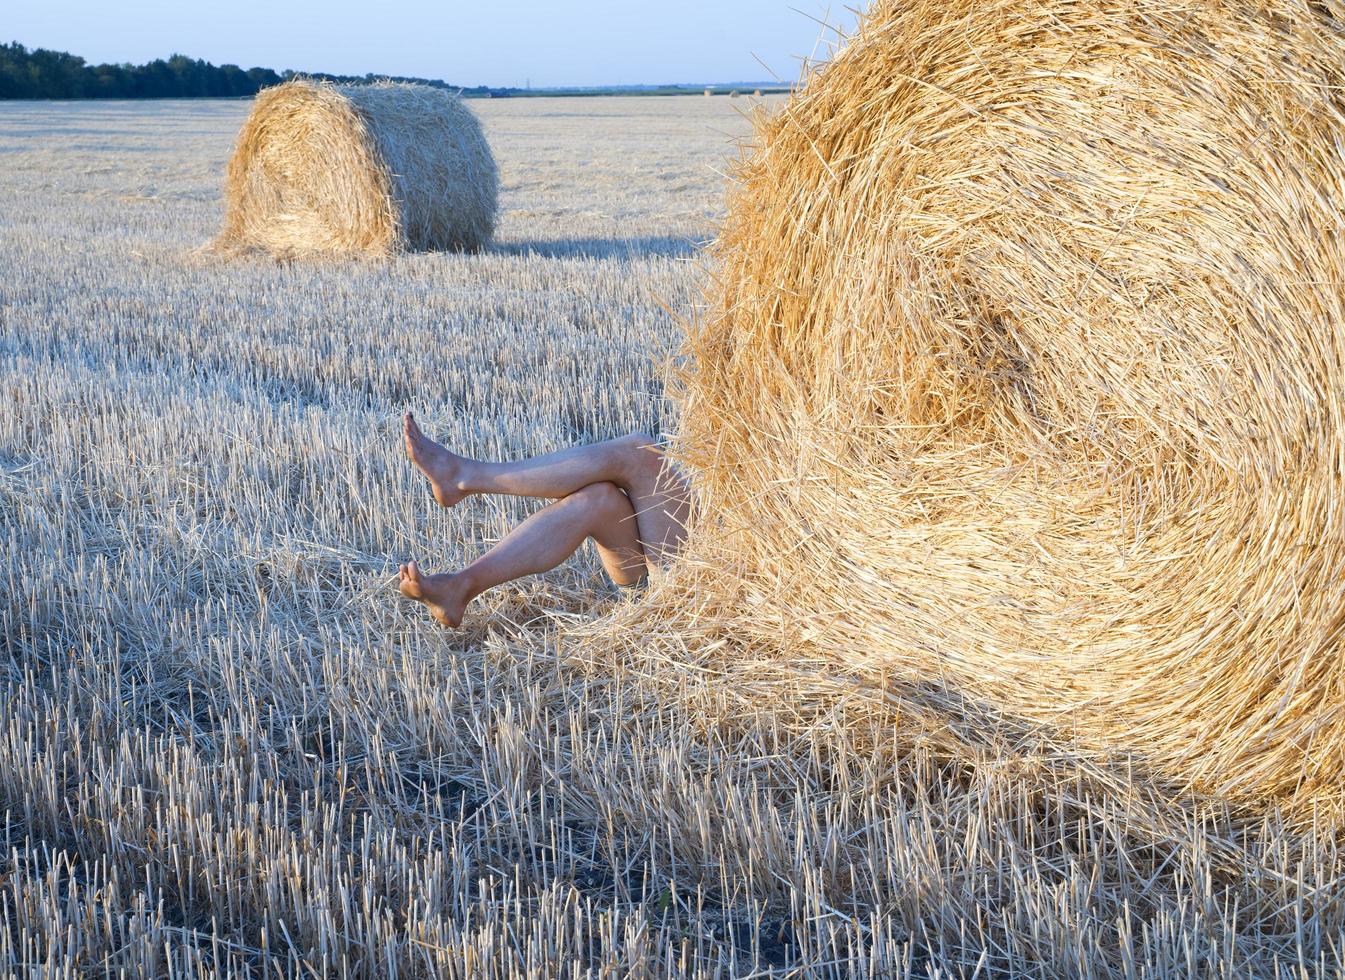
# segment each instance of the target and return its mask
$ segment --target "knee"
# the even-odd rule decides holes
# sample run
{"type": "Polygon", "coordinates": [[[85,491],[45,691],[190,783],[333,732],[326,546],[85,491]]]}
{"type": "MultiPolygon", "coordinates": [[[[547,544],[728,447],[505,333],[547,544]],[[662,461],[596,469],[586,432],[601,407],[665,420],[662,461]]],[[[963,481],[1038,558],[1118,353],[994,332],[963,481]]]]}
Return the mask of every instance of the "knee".
{"type": "Polygon", "coordinates": [[[630,475],[635,477],[657,473],[662,464],[662,453],[654,437],[645,432],[637,431],[617,440],[623,450],[630,475]]]}
{"type": "Polygon", "coordinates": [[[604,481],[587,485],[570,496],[602,516],[618,519],[632,513],[633,507],[627,495],[614,483],[604,481]]]}

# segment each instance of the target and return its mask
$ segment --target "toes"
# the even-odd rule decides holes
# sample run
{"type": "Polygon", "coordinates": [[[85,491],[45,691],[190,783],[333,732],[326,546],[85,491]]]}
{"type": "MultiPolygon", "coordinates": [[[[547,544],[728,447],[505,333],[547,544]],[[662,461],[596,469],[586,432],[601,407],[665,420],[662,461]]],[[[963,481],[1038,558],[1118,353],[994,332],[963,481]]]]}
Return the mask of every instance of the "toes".
{"type": "Polygon", "coordinates": [[[425,438],[414,417],[409,411],[404,417],[404,435],[408,446],[414,450],[425,438]]]}
{"type": "Polygon", "coordinates": [[[421,599],[423,595],[418,569],[414,561],[401,566],[401,579],[399,588],[403,595],[415,599],[421,599]]]}

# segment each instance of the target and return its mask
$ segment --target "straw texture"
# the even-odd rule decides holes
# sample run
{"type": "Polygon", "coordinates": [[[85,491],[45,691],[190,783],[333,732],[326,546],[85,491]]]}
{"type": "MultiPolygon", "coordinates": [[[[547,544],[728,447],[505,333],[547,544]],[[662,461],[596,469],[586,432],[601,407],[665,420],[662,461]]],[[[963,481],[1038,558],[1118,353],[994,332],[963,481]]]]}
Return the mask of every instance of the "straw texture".
{"type": "Polygon", "coordinates": [[[1333,3],[1103,3],[1092,0],[877,2],[854,38],[775,114],[758,119],[758,146],[742,163],[716,253],[718,276],[688,342],[679,455],[697,471],[702,512],[680,580],[695,580],[696,603],[669,592],[669,611],[755,648],[816,652],[887,684],[911,709],[1064,739],[1096,758],[1123,758],[1184,789],[1244,803],[1280,799],[1297,812],[1339,817],[1345,733],[1345,514],[1340,491],[1345,462],[1345,255],[1342,7],[1333,3]]]}
{"type": "Polygon", "coordinates": [[[498,170],[479,122],[458,96],[428,86],[389,83],[343,86],[298,79],[261,92],[240,134],[226,174],[227,213],[224,230],[214,246],[225,251],[260,249],[281,256],[332,253],[384,255],[406,250],[478,250],[490,243],[497,214],[498,170]]]}

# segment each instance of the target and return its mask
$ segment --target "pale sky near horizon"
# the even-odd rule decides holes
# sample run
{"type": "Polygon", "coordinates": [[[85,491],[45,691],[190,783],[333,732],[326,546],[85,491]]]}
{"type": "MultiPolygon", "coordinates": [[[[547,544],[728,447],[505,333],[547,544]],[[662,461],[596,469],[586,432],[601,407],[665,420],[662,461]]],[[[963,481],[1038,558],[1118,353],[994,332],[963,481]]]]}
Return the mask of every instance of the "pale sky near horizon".
{"type": "Polygon", "coordinates": [[[856,0],[671,0],[661,3],[608,0],[442,0],[326,0],[232,0],[228,3],[194,3],[189,0],[9,0],[0,19],[0,41],[67,51],[91,62],[142,62],[179,53],[217,63],[346,74],[372,73],[440,78],[459,85],[551,86],[795,80],[804,57],[823,58],[838,35],[854,27],[856,0]]]}

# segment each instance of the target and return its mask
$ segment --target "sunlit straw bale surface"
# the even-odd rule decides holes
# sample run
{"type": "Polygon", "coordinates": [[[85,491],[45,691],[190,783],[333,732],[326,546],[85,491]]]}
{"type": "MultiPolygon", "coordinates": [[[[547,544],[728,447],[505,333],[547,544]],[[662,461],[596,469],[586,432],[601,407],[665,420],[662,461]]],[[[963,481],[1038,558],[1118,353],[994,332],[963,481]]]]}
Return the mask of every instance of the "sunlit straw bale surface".
{"type": "Polygon", "coordinates": [[[656,359],[679,342],[671,311],[688,314],[703,281],[687,242],[710,235],[723,209],[721,170],[747,128],[728,99],[475,102],[501,166],[501,218],[495,246],[481,255],[415,254],[375,263],[211,262],[191,254],[220,224],[222,173],[246,103],[0,104],[0,766],[0,972],[200,976],[834,976],[1324,974],[1339,968],[1339,860],[1331,834],[1287,835],[1273,814],[1250,826],[1208,810],[1165,808],[1118,776],[1112,787],[1019,754],[949,762],[941,714],[920,742],[904,723],[916,705],[823,658],[780,660],[759,637],[734,649],[722,629],[625,649],[573,635],[597,615],[635,616],[610,595],[592,559],[484,597],[461,634],[448,634],[391,594],[397,560],[416,555],[433,568],[459,564],[531,509],[525,501],[479,499],[439,512],[399,453],[397,416],[410,406],[448,443],[474,454],[512,456],[669,423],[656,359]]]}
{"type": "MultiPolygon", "coordinates": [[[[1057,740],[1153,772],[1174,787],[1252,806],[1285,799],[1306,823],[1345,816],[1345,493],[1345,101],[1345,8],[1333,3],[1106,3],[945,0],[877,3],[859,38],[759,133],[766,149],[743,167],[716,256],[722,264],[692,341],[683,452],[701,474],[706,522],[698,549],[695,618],[740,643],[785,641],[912,692],[912,700],[1011,741],[1057,740]]],[[[673,590],[674,618],[687,607],[673,590]]]]}

